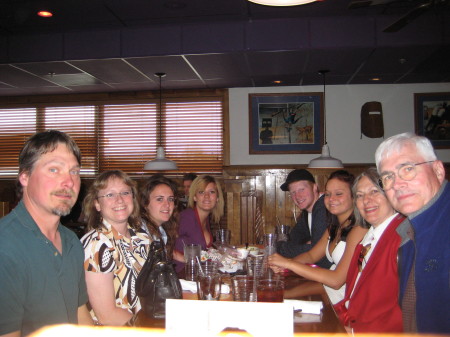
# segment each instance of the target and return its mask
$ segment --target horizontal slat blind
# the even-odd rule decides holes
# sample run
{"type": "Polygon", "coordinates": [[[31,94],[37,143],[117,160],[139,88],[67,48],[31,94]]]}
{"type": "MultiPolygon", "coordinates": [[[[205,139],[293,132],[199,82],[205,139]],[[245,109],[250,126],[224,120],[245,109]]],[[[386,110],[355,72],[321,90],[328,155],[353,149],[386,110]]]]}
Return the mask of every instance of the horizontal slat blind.
{"type": "Polygon", "coordinates": [[[159,100],[140,100],[135,103],[130,100],[125,104],[106,104],[94,103],[83,105],[79,103],[71,105],[65,103],[57,104],[49,102],[48,107],[41,103],[33,108],[31,103],[22,108],[0,109],[0,177],[15,177],[18,171],[18,155],[26,139],[37,131],[52,129],[63,131],[71,135],[80,147],[82,154],[82,176],[92,176],[109,169],[120,169],[132,175],[152,174],[156,172],[142,170],[145,163],[155,158],[159,142],[165,148],[166,158],[176,161],[179,169],[165,174],[182,174],[187,172],[206,173],[222,173],[223,163],[223,95],[201,97],[197,94],[191,95],[183,93],[182,98],[172,97],[162,101],[162,109],[160,114],[159,100]],[[160,117],[162,129],[161,138],[159,133],[160,117]]]}
{"type": "Polygon", "coordinates": [[[103,111],[100,112],[99,144],[100,148],[100,165],[99,170],[102,171],[113,169],[120,169],[133,174],[143,173],[143,169],[145,162],[156,156],[156,104],[150,104],[105,105],[103,111]]]}
{"type": "Polygon", "coordinates": [[[38,124],[38,130],[48,130],[50,129],[57,130],[68,133],[75,140],[81,151],[82,155],[82,165],[81,174],[86,175],[91,175],[96,173],[97,169],[97,150],[96,123],[95,124],[96,117],[95,106],[67,106],[63,107],[49,107],[45,108],[42,128],[38,124]]]}
{"type": "Polygon", "coordinates": [[[24,143],[30,136],[36,132],[36,108],[22,108],[18,109],[0,109],[0,176],[17,176],[18,172],[18,157],[24,143]]]}
{"type": "Polygon", "coordinates": [[[201,102],[165,103],[165,127],[164,144],[167,158],[176,161],[179,169],[186,172],[209,173],[218,172],[222,172],[223,158],[223,122],[222,103],[219,101],[205,101],[201,102]]]}

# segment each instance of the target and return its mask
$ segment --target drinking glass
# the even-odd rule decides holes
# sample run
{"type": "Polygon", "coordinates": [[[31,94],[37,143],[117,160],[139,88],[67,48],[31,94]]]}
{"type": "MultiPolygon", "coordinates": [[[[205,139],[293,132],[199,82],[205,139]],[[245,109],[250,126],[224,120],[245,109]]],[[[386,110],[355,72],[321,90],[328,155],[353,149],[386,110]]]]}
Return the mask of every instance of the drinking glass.
{"type": "Polygon", "coordinates": [[[210,260],[208,260],[201,263],[201,267],[199,271],[199,273],[208,274],[212,274],[219,273],[219,267],[218,263],[210,260]]]}
{"type": "Polygon", "coordinates": [[[278,234],[277,241],[288,241],[289,237],[289,232],[290,234],[291,227],[287,225],[277,225],[276,230],[277,236],[278,234]]]}
{"type": "Polygon", "coordinates": [[[189,281],[195,281],[198,273],[198,261],[200,261],[201,253],[201,245],[197,244],[188,244],[184,246],[185,271],[185,279],[189,281]]]}
{"type": "Polygon", "coordinates": [[[270,234],[264,234],[263,240],[264,246],[264,254],[267,256],[271,255],[275,253],[276,253],[276,246],[277,238],[277,234],[273,233],[268,233],[270,234]]]}
{"type": "Polygon", "coordinates": [[[256,277],[258,278],[263,276],[264,270],[264,255],[256,256],[249,255],[246,260],[246,271],[248,276],[256,277]]]}
{"type": "Polygon", "coordinates": [[[257,286],[257,302],[283,302],[284,294],[284,281],[279,278],[273,278],[271,279],[259,279],[257,286]]]}
{"type": "Polygon", "coordinates": [[[201,245],[199,244],[188,244],[184,245],[184,255],[185,261],[191,260],[192,259],[196,260],[196,257],[200,258],[201,256],[201,245]]]}
{"type": "Polygon", "coordinates": [[[197,294],[199,300],[219,300],[221,291],[221,274],[217,273],[199,273],[197,276],[197,294]]]}
{"type": "Polygon", "coordinates": [[[256,301],[256,285],[257,279],[250,276],[238,275],[231,278],[231,286],[233,298],[234,301],[252,302],[256,301]]]}

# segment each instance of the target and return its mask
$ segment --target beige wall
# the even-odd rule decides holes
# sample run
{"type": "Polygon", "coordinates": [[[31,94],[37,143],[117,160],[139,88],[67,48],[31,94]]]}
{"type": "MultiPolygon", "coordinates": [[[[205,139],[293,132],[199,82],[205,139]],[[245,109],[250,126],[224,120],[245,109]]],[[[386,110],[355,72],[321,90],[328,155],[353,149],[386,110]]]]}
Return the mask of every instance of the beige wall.
{"type": "MultiPolygon", "coordinates": [[[[409,131],[414,131],[414,93],[437,92],[450,92],[450,83],[434,83],[430,84],[356,85],[326,85],[327,134],[327,140],[330,146],[331,155],[340,159],[346,164],[374,163],[374,152],[383,139],[360,138],[360,116],[361,106],[367,101],[378,101],[382,103],[384,120],[385,138],[398,133],[409,131]]],[[[308,164],[310,160],[318,156],[317,154],[271,155],[249,155],[249,123],[248,112],[249,108],[248,95],[249,93],[309,92],[323,92],[323,86],[299,86],[294,87],[235,88],[229,89],[229,114],[231,135],[230,140],[230,165],[295,165],[308,164]]],[[[438,157],[445,162],[450,162],[450,150],[436,150],[438,157]]]]}

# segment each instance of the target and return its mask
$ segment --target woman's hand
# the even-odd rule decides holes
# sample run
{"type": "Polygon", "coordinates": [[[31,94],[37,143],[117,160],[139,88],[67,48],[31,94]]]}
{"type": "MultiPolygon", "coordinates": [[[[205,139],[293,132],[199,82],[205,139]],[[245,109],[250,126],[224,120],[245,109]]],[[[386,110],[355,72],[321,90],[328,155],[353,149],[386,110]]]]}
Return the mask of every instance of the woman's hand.
{"type": "Polygon", "coordinates": [[[291,260],[291,259],[286,258],[276,253],[274,254],[269,256],[268,258],[268,262],[270,267],[274,272],[278,273],[284,271],[284,269],[289,269],[289,264],[291,260]]]}

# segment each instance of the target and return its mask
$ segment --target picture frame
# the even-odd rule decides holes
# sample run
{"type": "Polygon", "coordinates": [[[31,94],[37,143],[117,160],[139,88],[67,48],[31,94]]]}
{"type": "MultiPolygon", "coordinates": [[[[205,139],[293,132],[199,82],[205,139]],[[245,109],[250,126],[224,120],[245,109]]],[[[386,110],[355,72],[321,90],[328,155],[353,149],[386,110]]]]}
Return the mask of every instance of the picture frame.
{"type": "Polygon", "coordinates": [[[324,112],[323,105],[323,92],[315,92],[311,93],[288,93],[266,94],[249,94],[249,154],[296,154],[321,153],[323,142],[323,116],[324,112]]]}
{"type": "Polygon", "coordinates": [[[436,149],[450,149],[450,92],[441,92],[439,93],[414,93],[415,119],[415,128],[416,134],[428,137],[436,149]]]}

